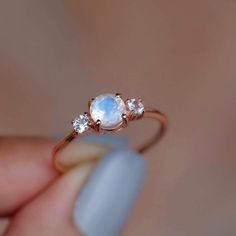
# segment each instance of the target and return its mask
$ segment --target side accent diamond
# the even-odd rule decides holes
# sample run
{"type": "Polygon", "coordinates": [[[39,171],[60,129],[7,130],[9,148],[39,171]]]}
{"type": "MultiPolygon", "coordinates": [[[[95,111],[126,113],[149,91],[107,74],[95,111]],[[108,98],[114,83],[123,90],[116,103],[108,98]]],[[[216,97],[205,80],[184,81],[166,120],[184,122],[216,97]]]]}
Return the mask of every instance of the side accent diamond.
{"type": "Polygon", "coordinates": [[[145,108],[144,109],[144,105],[140,99],[139,99],[131,98],[133,99],[128,99],[126,102],[128,109],[130,112],[132,116],[136,117],[140,117],[143,113],[145,108]]]}
{"type": "Polygon", "coordinates": [[[88,130],[89,128],[90,119],[89,118],[87,114],[83,114],[85,115],[80,115],[74,119],[72,121],[72,125],[74,130],[79,133],[82,133],[88,130]]]}

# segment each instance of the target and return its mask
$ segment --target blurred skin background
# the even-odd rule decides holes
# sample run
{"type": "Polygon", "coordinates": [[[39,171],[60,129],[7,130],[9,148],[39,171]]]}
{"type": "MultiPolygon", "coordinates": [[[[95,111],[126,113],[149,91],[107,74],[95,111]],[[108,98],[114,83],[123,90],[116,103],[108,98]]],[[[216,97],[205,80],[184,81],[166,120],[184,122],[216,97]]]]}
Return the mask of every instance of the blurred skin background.
{"type": "MultiPolygon", "coordinates": [[[[59,134],[64,134],[70,130],[70,120],[77,114],[86,110],[88,99],[104,92],[120,92],[126,97],[142,97],[146,104],[160,109],[168,114],[170,121],[169,132],[163,141],[146,155],[151,168],[146,184],[124,233],[127,236],[156,235],[167,236],[200,235],[204,236],[219,235],[231,236],[236,234],[236,191],[235,187],[236,173],[235,148],[236,132],[236,43],[236,0],[202,1],[140,1],[91,1],[68,0],[68,1],[11,0],[0,2],[0,135],[37,135],[54,137],[59,134]]],[[[127,132],[134,142],[139,142],[149,134],[153,127],[152,123],[144,122],[135,125],[127,132]]]]}

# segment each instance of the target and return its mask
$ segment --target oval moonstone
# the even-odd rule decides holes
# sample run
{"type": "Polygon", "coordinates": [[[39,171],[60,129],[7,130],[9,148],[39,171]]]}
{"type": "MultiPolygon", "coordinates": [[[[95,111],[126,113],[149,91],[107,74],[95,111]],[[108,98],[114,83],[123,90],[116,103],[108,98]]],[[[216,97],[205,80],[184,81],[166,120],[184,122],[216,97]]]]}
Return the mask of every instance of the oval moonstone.
{"type": "Polygon", "coordinates": [[[102,94],[97,97],[91,102],[90,109],[90,114],[94,122],[95,122],[100,119],[101,128],[104,129],[112,129],[118,127],[122,122],[122,114],[126,114],[126,107],[124,101],[119,97],[114,94],[102,94]]]}

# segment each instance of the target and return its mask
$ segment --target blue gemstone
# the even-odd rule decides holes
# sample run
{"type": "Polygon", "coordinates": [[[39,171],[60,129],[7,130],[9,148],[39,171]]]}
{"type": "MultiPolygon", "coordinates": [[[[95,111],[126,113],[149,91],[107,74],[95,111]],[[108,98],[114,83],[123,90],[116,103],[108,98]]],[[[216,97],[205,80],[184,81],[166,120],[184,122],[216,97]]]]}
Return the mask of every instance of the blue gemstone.
{"type": "Polygon", "coordinates": [[[116,103],[115,99],[109,97],[107,98],[106,98],[99,103],[98,104],[99,109],[104,112],[107,117],[108,114],[108,116],[112,115],[115,110],[116,112],[117,106],[117,101],[116,103]]]}
{"type": "Polygon", "coordinates": [[[99,119],[101,123],[101,127],[105,129],[108,128],[113,128],[120,124],[122,121],[122,114],[125,113],[125,106],[124,101],[120,98],[117,97],[113,94],[105,94],[97,97],[92,103],[90,109],[91,116],[95,122],[99,119]]]}

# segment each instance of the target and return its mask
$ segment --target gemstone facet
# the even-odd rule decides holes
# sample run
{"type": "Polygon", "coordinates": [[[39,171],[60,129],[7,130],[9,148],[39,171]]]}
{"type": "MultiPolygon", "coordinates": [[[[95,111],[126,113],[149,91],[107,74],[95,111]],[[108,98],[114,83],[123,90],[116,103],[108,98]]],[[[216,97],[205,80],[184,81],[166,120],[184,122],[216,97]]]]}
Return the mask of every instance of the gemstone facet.
{"type": "Polygon", "coordinates": [[[105,130],[113,129],[119,126],[122,122],[123,120],[121,115],[126,114],[126,108],[125,104],[123,100],[120,96],[116,96],[115,94],[102,94],[97,97],[91,102],[90,109],[90,113],[91,117],[95,123],[99,119],[101,128],[105,130]]]}
{"type": "Polygon", "coordinates": [[[128,99],[126,102],[128,109],[130,112],[132,116],[137,117],[141,116],[143,114],[145,107],[144,109],[144,104],[142,103],[140,99],[131,98],[133,99],[128,99]]]}
{"type": "Polygon", "coordinates": [[[82,133],[88,130],[89,128],[90,119],[89,118],[87,114],[83,114],[85,115],[79,115],[79,117],[78,117],[73,120],[72,121],[72,125],[75,131],[79,133],[82,133]]]}

